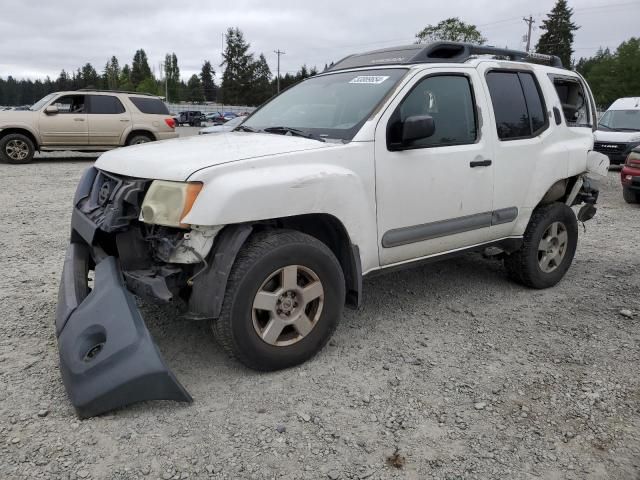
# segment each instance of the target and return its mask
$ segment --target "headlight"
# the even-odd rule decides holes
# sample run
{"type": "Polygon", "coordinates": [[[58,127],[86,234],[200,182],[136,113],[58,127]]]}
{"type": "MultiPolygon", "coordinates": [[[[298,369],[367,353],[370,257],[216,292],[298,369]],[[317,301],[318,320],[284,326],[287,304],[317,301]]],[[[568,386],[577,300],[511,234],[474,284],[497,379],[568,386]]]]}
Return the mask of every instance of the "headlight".
{"type": "Polygon", "coordinates": [[[189,227],[181,221],[188,214],[202,188],[202,183],[198,182],[177,182],[154,180],[151,185],[145,196],[141,209],[140,220],[146,223],[160,225],[183,228],[189,227]]]}

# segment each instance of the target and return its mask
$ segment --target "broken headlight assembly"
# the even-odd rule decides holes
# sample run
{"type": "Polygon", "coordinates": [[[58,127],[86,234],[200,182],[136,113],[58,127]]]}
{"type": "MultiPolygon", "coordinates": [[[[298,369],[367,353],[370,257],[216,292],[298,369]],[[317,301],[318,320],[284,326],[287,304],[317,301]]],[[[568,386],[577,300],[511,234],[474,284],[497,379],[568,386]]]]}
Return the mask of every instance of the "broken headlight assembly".
{"type": "Polygon", "coordinates": [[[181,228],[187,228],[190,226],[181,222],[190,211],[195,201],[203,186],[201,182],[178,182],[170,181],[156,180],[153,181],[144,198],[141,209],[139,219],[145,223],[150,224],[181,228]]]}

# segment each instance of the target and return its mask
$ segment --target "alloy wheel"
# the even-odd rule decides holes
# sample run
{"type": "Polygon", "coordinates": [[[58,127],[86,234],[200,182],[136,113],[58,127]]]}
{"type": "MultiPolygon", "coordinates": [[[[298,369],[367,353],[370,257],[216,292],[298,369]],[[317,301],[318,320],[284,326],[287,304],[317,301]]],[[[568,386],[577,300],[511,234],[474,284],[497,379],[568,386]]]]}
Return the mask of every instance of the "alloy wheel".
{"type": "Polygon", "coordinates": [[[272,273],[263,283],[255,295],[252,307],[252,318],[255,331],[261,339],[269,345],[278,346],[288,346],[297,343],[309,334],[317,324],[322,312],[324,301],[324,289],[318,276],[312,269],[299,265],[290,265],[281,268],[272,273]]]}
{"type": "Polygon", "coordinates": [[[540,269],[546,273],[550,273],[557,269],[561,263],[566,253],[568,242],[568,235],[566,226],[561,222],[553,222],[546,229],[539,243],[538,250],[538,261],[540,269]]]}
{"type": "Polygon", "coordinates": [[[10,159],[17,161],[23,160],[28,157],[29,153],[29,147],[26,142],[18,139],[14,139],[7,142],[5,148],[5,152],[10,159]]]}

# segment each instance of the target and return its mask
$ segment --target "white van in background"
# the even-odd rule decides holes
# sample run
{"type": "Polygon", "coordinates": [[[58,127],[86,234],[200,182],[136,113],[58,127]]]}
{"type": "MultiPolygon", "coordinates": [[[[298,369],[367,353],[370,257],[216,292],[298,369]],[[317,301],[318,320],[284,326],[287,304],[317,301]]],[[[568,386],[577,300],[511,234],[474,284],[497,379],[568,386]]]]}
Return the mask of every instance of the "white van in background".
{"type": "Polygon", "coordinates": [[[603,115],[599,122],[597,131],[595,133],[595,139],[594,150],[606,154],[609,158],[611,164],[623,164],[631,150],[640,145],[640,97],[629,97],[616,100],[603,115]]]}

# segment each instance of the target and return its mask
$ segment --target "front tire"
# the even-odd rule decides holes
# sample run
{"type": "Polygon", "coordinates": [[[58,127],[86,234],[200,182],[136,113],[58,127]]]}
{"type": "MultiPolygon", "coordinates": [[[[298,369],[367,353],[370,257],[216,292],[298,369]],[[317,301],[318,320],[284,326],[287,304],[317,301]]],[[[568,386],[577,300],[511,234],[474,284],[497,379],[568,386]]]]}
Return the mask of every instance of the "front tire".
{"type": "Polygon", "coordinates": [[[623,188],[623,198],[627,204],[635,204],[640,203],[640,193],[632,190],[628,188],[623,188]]]}
{"type": "Polygon", "coordinates": [[[272,230],[254,234],[239,252],[230,274],[220,316],[212,325],[214,336],[227,353],[250,368],[263,371],[270,371],[291,367],[307,360],[317,353],[328,341],[340,320],[345,299],[345,281],[339,262],[327,246],[315,238],[297,231],[272,230]]]}
{"type": "Polygon", "coordinates": [[[578,235],[578,228],[576,216],[572,209],[563,203],[553,203],[536,208],[531,217],[523,238],[523,244],[519,250],[505,257],[504,262],[509,277],[515,281],[529,287],[539,289],[548,288],[557,284],[563,277],[571,265],[577,245],[578,235]]]}
{"type": "Polygon", "coordinates": [[[33,142],[25,135],[15,133],[13,134],[8,134],[0,140],[0,160],[13,164],[25,164],[31,162],[35,153],[35,148],[33,142]]]}

